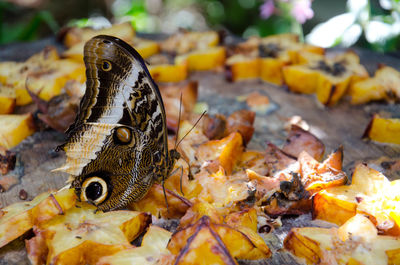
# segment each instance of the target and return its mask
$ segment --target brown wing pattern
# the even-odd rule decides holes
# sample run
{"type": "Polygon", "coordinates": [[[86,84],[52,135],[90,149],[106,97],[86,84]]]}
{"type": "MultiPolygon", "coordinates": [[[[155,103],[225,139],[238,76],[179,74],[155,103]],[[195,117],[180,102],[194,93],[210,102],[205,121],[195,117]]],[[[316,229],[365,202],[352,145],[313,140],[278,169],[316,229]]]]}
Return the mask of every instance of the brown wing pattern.
{"type": "Polygon", "coordinates": [[[152,183],[161,177],[166,177],[170,168],[169,155],[168,150],[165,112],[161,96],[157,86],[152,79],[141,56],[130,46],[118,38],[102,35],[93,38],[86,43],[84,51],[84,59],[86,67],[86,91],[80,103],[80,110],[75,121],[68,130],[66,143],[61,148],[66,152],[67,158],[66,164],[57,170],[68,172],[74,177],[72,185],[81,197],[88,179],[96,177],[104,180],[105,185],[101,186],[89,183],[93,192],[90,196],[101,190],[107,189],[104,202],[96,203],[101,210],[117,209],[130,201],[140,199],[147,191],[152,183]],[[120,144],[114,140],[117,128],[123,128],[120,132],[128,132],[133,135],[126,144],[120,144]]]}

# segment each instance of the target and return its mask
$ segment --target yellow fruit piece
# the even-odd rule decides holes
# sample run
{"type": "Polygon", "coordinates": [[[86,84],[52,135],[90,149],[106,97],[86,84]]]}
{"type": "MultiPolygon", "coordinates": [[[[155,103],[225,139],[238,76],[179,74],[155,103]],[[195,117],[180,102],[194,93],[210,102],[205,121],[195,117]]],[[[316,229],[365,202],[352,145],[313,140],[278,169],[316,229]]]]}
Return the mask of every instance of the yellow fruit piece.
{"type": "Polygon", "coordinates": [[[163,258],[170,256],[174,258],[167,249],[167,245],[171,237],[171,232],[168,231],[156,226],[151,225],[148,230],[144,236],[140,247],[123,250],[111,256],[102,257],[96,265],[124,265],[139,264],[143,265],[166,264],[161,262],[163,258]]]}
{"type": "Polygon", "coordinates": [[[362,215],[355,215],[339,228],[324,228],[314,227],[292,228],[288,235],[284,241],[284,246],[295,255],[305,259],[308,264],[363,264],[367,265],[390,264],[396,264],[399,262],[400,246],[400,239],[394,237],[378,235],[375,227],[368,218],[362,215]]]}
{"type": "Polygon", "coordinates": [[[149,212],[153,215],[157,217],[168,218],[179,218],[183,216],[188,208],[191,206],[191,203],[183,197],[167,189],[166,188],[165,194],[166,198],[164,196],[164,190],[160,184],[154,184],[146,195],[140,201],[132,203],[127,207],[138,211],[149,212]],[[166,203],[167,199],[168,205],[168,209],[166,203]]]}
{"type": "Polygon", "coordinates": [[[206,161],[218,159],[220,165],[221,165],[228,175],[232,172],[233,168],[240,158],[244,148],[243,145],[243,139],[240,133],[234,132],[220,140],[213,140],[203,144],[198,148],[197,153],[197,157],[201,164],[206,161]]]}
{"type": "Polygon", "coordinates": [[[13,112],[16,104],[16,94],[14,88],[10,86],[2,85],[0,82],[0,114],[9,114],[13,112]]]}
{"type": "Polygon", "coordinates": [[[10,64],[8,63],[0,64],[0,76],[2,72],[8,73],[3,83],[6,85],[14,88],[17,106],[29,104],[32,100],[27,90],[28,89],[35,94],[39,94],[39,97],[47,101],[53,97],[60,94],[62,89],[67,81],[72,79],[83,83],[85,80],[85,68],[83,64],[72,60],[59,58],[57,51],[54,47],[48,47],[41,52],[32,56],[25,63],[10,64]],[[9,65],[12,70],[6,71],[2,69],[9,65]]]}
{"type": "Polygon", "coordinates": [[[39,225],[59,214],[63,214],[68,209],[75,205],[76,197],[74,191],[70,189],[63,189],[55,193],[46,192],[39,195],[29,202],[23,202],[11,204],[11,205],[0,210],[0,247],[2,247],[25,233],[35,225],[39,225]]]}
{"type": "MultiPolygon", "coordinates": [[[[211,264],[209,263],[204,263],[207,259],[211,260],[223,257],[230,262],[232,262],[233,258],[244,259],[259,259],[271,257],[271,252],[262,239],[260,238],[263,243],[262,248],[245,234],[225,224],[213,224],[208,216],[202,216],[196,223],[185,228],[173,234],[172,238],[168,245],[168,248],[172,254],[178,255],[177,262],[184,258],[185,261],[191,257],[192,265],[196,260],[197,264],[211,264]],[[215,247],[210,248],[210,243],[215,247]],[[195,249],[192,244],[196,245],[195,249]]],[[[185,264],[189,263],[181,263],[185,264]]]]}
{"type": "Polygon", "coordinates": [[[0,145],[8,149],[12,148],[19,144],[23,140],[27,137],[34,133],[35,128],[32,115],[30,113],[26,114],[6,114],[0,115],[0,145]]]}
{"type": "Polygon", "coordinates": [[[70,59],[83,64],[84,63],[83,59],[83,55],[85,42],[79,42],[68,49],[66,50],[62,53],[63,57],[70,59]]]}
{"type": "Polygon", "coordinates": [[[392,235],[400,236],[400,221],[394,213],[399,211],[398,203],[400,199],[397,195],[399,191],[396,191],[400,185],[395,181],[391,183],[386,177],[377,171],[362,164],[359,164],[353,173],[351,185],[347,186],[332,187],[321,191],[314,196],[313,201],[313,217],[341,225],[349,219],[358,213],[368,215],[370,219],[376,226],[381,233],[392,235]]]}
{"type": "Polygon", "coordinates": [[[338,55],[333,58],[324,58],[322,55],[305,52],[297,59],[303,64],[284,67],[283,71],[283,75],[285,82],[291,91],[308,94],[315,92],[318,100],[325,105],[331,106],[336,104],[346,92],[349,86],[358,80],[367,78],[368,74],[365,68],[359,64],[359,57],[354,53],[348,52],[338,55]]]}
{"type": "Polygon", "coordinates": [[[312,60],[316,61],[321,59],[324,56],[325,50],[324,48],[307,44],[300,44],[297,49],[292,49],[288,51],[291,63],[294,64],[304,64],[309,62],[312,60]]]}
{"type": "Polygon", "coordinates": [[[5,84],[7,84],[7,81],[9,77],[20,70],[23,63],[15,62],[0,62],[0,83],[5,84]]]}
{"type": "Polygon", "coordinates": [[[105,213],[99,212],[95,213],[96,207],[85,203],[81,203],[65,212],[64,215],[60,215],[41,225],[35,229],[36,237],[29,240],[27,244],[29,249],[28,256],[33,260],[39,260],[36,254],[41,247],[47,248],[46,258],[48,264],[95,264],[102,257],[112,255],[122,250],[132,248],[130,242],[136,238],[148,225],[151,219],[150,214],[130,211],[114,211],[105,213]],[[38,242],[43,242],[40,244],[34,245],[38,242]]]}
{"type": "Polygon", "coordinates": [[[400,119],[393,118],[391,119],[382,118],[376,113],[371,120],[364,134],[364,137],[368,137],[370,139],[378,142],[400,144],[400,119]]]}
{"type": "Polygon", "coordinates": [[[400,81],[400,72],[393,68],[387,66],[383,66],[377,70],[374,77],[359,81],[354,83],[349,90],[349,94],[351,97],[351,104],[362,104],[370,101],[377,100],[387,100],[387,101],[400,99],[400,89],[398,85],[400,81]]]}
{"type": "Polygon", "coordinates": [[[160,47],[158,43],[154,41],[136,38],[135,38],[132,45],[138,52],[142,57],[146,59],[147,58],[151,56],[160,52],[160,47]]]}
{"type": "Polygon", "coordinates": [[[242,80],[259,78],[260,74],[260,58],[249,58],[241,54],[237,54],[232,56],[227,59],[226,64],[226,69],[227,79],[231,81],[237,81],[242,80]]]}
{"type": "Polygon", "coordinates": [[[187,64],[183,62],[184,63],[176,64],[170,64],[150,65],[149,67],[149,71],[154,81],[159,82],[179,82],[187,79],[188,75],[188,68],[187,64]]]}
{"type": "MultiPolygon", "coordinates": [[[[51,70],[42,73],[37,76],[26,79],[26,85],[29,90],[34,93],[39,95],[40,98],[46,101],[48,101],[52,98],[60,94],[63,88],[68,80],[76,80],[83,83],[85,79],[85,70],[84,65],[71,60],[65,59],[67,60],[59,60],[54,62],[52,66],[51,70]]],[[[22,90],[24,88],[16,88],[22,90]]]]}
{"type": "Polygon", "coordinates": [[[124,22],[126,23],[115,24],[110,27],[97,30],[90,28],[73,28],[69,30],[66,34],[64,38],[64,44],[69,48],[81,42],[85,43],[87,41],[95,36],[100,35],[110,35],[115,36],[124,40],[129,41],[133,39],[135,35],[135,31],[130,22],[124,22]]]}
{"type": "Polygon", "coordinates": [[[287,66],[282,68],[283,76],[284,80],[290,91],[298,93],[309,94],[315,93],[317,85],[319,75],[314,70],[310,69],[306,66],[302,65],[293,65],[287,66]]]}
{"type": "Polygon", "coordinates": [[[68,48],[64,53],[63,51],[63,56],[76,61],[83,63],[83,51],[85,43],[90,39],[98,35],[109,35],[117,37],[127,42],[131,42],[135,36],[135,31],[130,22],[127,22],[119,24],[115,24],[110,27],[102,29],[96,30],[89,28],[73,28],[68,31],[65,35],[64,39],[64,43],[68,48]]]}
{"type": "Polygon", "coordinates": [[[167,39],[161,42],[161,50],[173,54],[178,54],[178,55],[187,53],[196,50],[206,49],[218,45],[219,41],[219,36],[217,32],[213,31],[199,32],[195,32],[181,31],[171,36],[167,39]]]}
{"type": "Polygon", "coordinates": [[[246,227],[250,229],[255,232],[257,232],[257,212],[255,208],[249,208],[251,209],[247,209],[236,212],[231,213],[225,217],[225,222],[232,227],[240,229],[240,227],[246,227]]]}
{"type": "Polygon", "coordinates": [[[225,47],[218,46],[220,47],[213,47],[201,50],[197,50],[184,55],[177,56],[175,59],[175,63],[178,64],[187,63],[189,71],[202,71],[213,70],[221,67],[225,64],[226,54],[225,47]]]}
{"type": "Polygon", "coordinates": [[[341,98],[345,93],[350,83],[352,76],[348,74],[344,74],[341,76],[334,76],[319,72],[317,84],[316,93],[317,98],[322,104],[330,106],[335,105],[341,98]]]}
{"type": "Polygon", "coordinates": [[[264,81],[272,83],[278,85],[282,85],[284,82],[282,71],[283,67],[288,64],[288,62],[279,58],[261,58],[260,69],[260,78],[264,81]]]}

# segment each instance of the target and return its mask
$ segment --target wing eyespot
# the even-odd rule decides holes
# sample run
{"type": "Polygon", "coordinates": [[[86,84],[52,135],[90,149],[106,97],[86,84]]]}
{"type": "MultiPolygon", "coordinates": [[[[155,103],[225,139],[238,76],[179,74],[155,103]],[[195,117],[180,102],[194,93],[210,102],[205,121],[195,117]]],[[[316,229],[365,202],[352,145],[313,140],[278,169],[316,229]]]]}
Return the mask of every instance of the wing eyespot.
{"type": "Polygon", "coordinates": [[[134,139],[132,132],[132,131],[130,128],[123,126],[116,128],[114,132],[114,141],[118,144],[124,145],[129,144],[131,144],[134,139]]]}
{"type": "Polygon", "coordinates": [[[83,182],[81,191],[80,198],[83,201],[87,201],[97,205],[103,202],[106,198],[108,194],[108,188],[107,184],[102,178],[95,176],[87,179],[83,182]]]}
{"type": "Polygon", "coordinates": [[[103,60],[102,65],[102,70],[105,71],[110,71],[112,69],[112,65],[111,62],[107,61],[108,60],[103,60]]]}

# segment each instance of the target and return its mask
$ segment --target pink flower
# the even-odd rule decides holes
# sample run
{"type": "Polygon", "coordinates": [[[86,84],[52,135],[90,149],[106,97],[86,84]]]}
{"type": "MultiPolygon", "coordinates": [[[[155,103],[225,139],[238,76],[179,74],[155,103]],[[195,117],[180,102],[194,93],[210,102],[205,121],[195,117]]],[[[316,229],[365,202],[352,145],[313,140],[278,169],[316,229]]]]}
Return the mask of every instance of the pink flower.
{"type": "Polygon", "coordinates": [[[307,20],[313,17],[314,13],[312,9],[311,8],[311,0],[294,0],[293,3],[293,7],[291,12],[294,17],[298,22],[302,24],[307,20]]]}
{"type": "Polygon", "coordinates": [[[275,9],[275,8],[273,0],[266,0],[260,7],[260,14],[261,18],[266,19],[267,19],[274,13],[275,9]]]}

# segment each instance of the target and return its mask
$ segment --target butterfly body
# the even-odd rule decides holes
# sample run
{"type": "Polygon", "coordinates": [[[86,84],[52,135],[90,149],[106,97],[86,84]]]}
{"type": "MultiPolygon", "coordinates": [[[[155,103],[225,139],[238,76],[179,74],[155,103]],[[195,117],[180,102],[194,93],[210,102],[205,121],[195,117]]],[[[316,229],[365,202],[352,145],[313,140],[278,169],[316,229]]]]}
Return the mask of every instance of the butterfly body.
{"type": "Polygon", "coordinates": [[[165,111],[160,93],[157,86],[152,79],[141,56],[130,46],[121,40],[110,36],[101,35],[93,38],[86,43],[84,51],[84,57],[87,78],[86,91],[80,103],[80,110],[75,121],[67,131],[67,142],[62,146],[67,156],[67,162],[60,170],[70,173],[73,177],[72,184],[79,198],[95,204],[99,210],[105,211],[120,208],[131,202],[140,200],[146,193],[155,181],[160,181],[167,178],[174,165],[175,160],[179,157],[179,153],[175,150],[168,151],[166,121],[165,111]]]}

